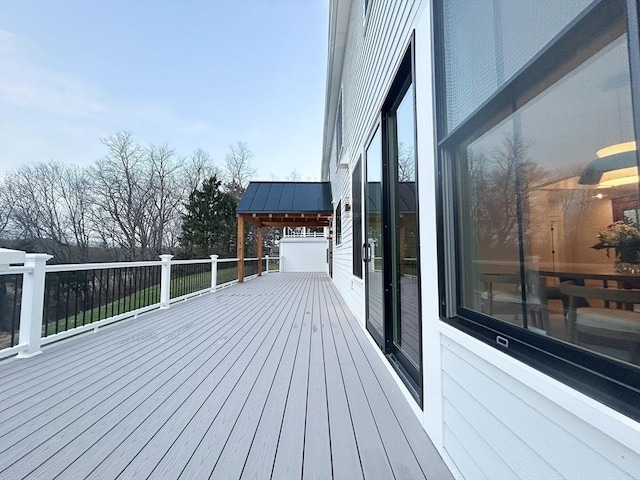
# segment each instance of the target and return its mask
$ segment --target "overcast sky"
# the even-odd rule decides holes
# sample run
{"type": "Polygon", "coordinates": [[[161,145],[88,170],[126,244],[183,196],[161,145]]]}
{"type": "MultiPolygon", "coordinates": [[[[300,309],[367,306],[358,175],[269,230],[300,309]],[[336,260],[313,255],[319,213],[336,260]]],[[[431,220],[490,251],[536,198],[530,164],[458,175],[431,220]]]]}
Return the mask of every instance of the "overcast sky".
{"type": "Polygon", "coordinates": [[[139,144],[166,143],[184,157],[199,147],[211,154],[216,163],[221,164],[230,145],[244,140],[254,154],[253,165],[257,170],[256,180],[285,179],[295,168],[305,180],[319,180],[320,171],[327,47],[328,2],[324,0],[272,0],[102,1],[0,0],[0,173],[20,165],[52,159],[86,166],[106,153],[99,139],[120,131],[130,131],[139,144]]]}

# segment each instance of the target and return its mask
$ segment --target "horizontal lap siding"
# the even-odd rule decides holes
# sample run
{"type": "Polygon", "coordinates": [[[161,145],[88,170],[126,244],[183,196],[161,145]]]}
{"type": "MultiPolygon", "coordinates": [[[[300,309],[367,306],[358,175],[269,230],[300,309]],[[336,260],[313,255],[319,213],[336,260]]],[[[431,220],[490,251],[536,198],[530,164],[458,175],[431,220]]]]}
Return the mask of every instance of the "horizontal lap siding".
{"type": "Polygon", "coordinates": [[[640,472],[640,455],[616,441],[575,415],[559,406],[528,386],[455,343],[446,342],[443,346],[443,394],[444,448],[455,461],[457,467],[466,478],[526,478],[635,479],[640,472]]]}
{"type": "MultiPolygon", "coordinates": [[[[352,218],[348,218],[344,211],[344,200],[341,204],[342,211],[342,241],[340,245],[334,245],[333,254],[334,269],[333,270],[333,280],[343,296],[353,314],[360,320],[362,316],[363,294],[362,285],[356,281],[352,273],[353,264],[352,249],[352,218]]],[[[351,188],[350,175],[347,169],[340,169],[333,183],[334,193],[334,198],[336,202],[347,197],[351,197],[351,188]]]]}
{"type": "MultiPolygon", "coordinates": [[[[336,168],[335,142],[332,148],[330,175],[334,205],[346,197],[351,197],[351,170],[364,150],[366,141],[376,120],[398,64],[407,46],[414,20],[422,2],[399,1],[371,1],[366,26],[363,15],[363,2],[356,0],[352,2],[342,76],[343,100],[343,152],[351,168],[336,168]]],[[[336,285],[355,316],[362,322],[364,309],[364,287],[360,279],[353,275],[352,219],[345,216],[343,200],[342,244],[334,247],[333,255],[334,263],[333,277],[336,285]]],[[[363,183],[365,174],[363,161],[363,183]]],[[[332,88],[341,88],[339,84],[332,88]]]]}

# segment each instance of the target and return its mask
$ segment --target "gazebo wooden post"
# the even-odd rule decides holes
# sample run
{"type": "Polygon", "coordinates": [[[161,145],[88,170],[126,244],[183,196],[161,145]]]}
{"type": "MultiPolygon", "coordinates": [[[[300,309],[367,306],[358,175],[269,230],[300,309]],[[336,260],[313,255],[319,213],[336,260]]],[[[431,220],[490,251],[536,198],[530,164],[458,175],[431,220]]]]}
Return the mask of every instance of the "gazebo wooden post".
{"type": "Polygon", "coordinates": [[[261,225],[257,225],[257,258],[258,256],[257,275],[261,277],[262,271],[262,256],[263,252],[262,243],[263,243],[262,238],[263,230],[261,225]]]}
{"type": "Polygon", "coordinates": [[[244,277],[244,215],[237,215],[237,256],[238,262],[237,266],[238,278],[238,282],[242,284],[244,277]]]}

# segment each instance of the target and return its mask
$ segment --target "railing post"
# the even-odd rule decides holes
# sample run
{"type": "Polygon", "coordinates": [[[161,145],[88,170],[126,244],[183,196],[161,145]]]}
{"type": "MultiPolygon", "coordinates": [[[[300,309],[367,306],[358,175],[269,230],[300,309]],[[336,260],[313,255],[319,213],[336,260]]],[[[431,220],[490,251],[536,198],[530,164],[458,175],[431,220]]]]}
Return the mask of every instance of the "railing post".
{"type": "Polygon", "coordinates": [[[161,277],[160,308],[165,309],[169,308],[170,304],[170,294],[171,260],[174,255],[168,254],[160,255],[162,263],[161,270],[161,277]]]}
{"type": "Polygon", "coordinates": [[[278,269],[278,273],[281,273],[283,270],[283,264],[284,256],[280,255],[279,256],[278,269]]]}
{"type": "Polygon", "coordinates": [[[269,255],[266,255],[265,258],[266,260],[265,275],[269,273],[269,255]]]}
{"type": "Polygon", "coordinates": [[[211,291],[215,293],[217,286],[217,265],[218,255],[210,255],[211,261],[212,262],[211,269],[211,291]]]}
{"type": "Polygon", "coordinates": [[[32,268],[31,272],[23,274],[23,282],[20,323],[19,344],[27,345],[26,349],[18,354],[17,357],[22,358],[28,358],[42,353],[41,348],[41,342],[44,300],[45,286],[45,266],[47,261],[53,257],[47,254],[26,254],[25,259],[24,267],[32,268]]]}

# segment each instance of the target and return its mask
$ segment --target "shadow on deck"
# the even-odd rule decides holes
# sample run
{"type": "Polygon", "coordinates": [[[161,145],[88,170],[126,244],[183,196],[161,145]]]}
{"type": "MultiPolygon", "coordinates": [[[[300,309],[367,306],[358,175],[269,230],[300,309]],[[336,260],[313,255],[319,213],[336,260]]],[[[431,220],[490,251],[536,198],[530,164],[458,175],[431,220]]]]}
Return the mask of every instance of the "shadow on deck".
{"type": "Polygon", "coordinates": [[[326,274],[279,274],[272,274],[121,323],[94,334],[87,334],[47,347],[42,355],[29,359],[6,361],[0,364],[0,478],[131,479],[158,478],[285,479],[291,478],[384,479],[452,478],[450,474],[372,346],[326,274]]]}

